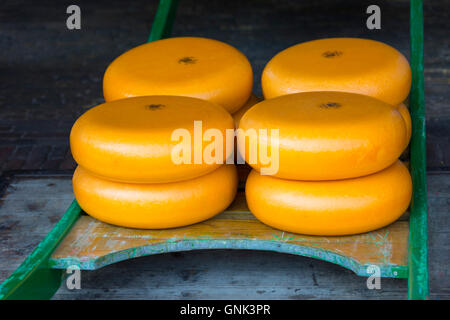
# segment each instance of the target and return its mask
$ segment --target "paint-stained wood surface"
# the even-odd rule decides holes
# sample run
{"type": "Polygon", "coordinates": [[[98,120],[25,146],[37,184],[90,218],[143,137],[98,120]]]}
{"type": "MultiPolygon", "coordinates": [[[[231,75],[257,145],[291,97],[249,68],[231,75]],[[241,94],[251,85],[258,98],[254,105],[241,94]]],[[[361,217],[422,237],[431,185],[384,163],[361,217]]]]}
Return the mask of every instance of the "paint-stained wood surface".
{"type": "Polygon", "coordinates": [[[399,221],[389,226],[369,233],[359,235],[331,237],[307,236],[280,231],[267,226],[258,221],[248,210],[244,193],[240,192],[232,205],[225,211],[214,218],[198,224],[180,228],[161,230],[144,230],[124,228],[103,223],[88,216],[81,217],[51,257],[51,264],[56,268],[66,268],[72,265],[76,265],[85,270],[97,269],[116,262],[145,255],[176,251],[184,251],[200,249],[250,249],[281,252],[309,256],[335,263],[350,269],[359,275],[367,275],[367,266],[372,265],[380,266],[382,275],[389,277],[406,277],[407,270],[408,221],[399,221]]]}

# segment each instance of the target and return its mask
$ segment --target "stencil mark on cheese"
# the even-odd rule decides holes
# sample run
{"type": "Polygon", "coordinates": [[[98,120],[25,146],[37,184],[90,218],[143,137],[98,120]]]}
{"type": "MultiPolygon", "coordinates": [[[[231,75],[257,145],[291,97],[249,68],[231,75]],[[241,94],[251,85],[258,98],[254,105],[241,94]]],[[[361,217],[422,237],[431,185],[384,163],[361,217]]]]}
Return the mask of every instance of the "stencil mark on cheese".
{"type": "Polygon", "coordinates": [[[341,107],[341,104],[340,104],[336,102],[327,102],[329,103],[324,103],[319,106],[322,108],[337,108],[341,107]]]}
{"type": "Polygon", "coordinates": [[[152,104],[145,106],[150,110],[155,111],[153,110],[158,110],[164,107],[164,105],[162,104],[152,104]]]}
{"type": "Polygon", "coordinates": [[[322,54],[323,57],[328,58],[332,58],[340,56],[344,53],[340,51],[336,51],[336,50],[334,51],[327,51],[322,54]]]}
{"type": "Polygon", "coordinates": [[[195,64],[197,61],[197,59],[193,57],[184,57],[180,59],[179,58],[178,63],[187,64],[195,64]]]}

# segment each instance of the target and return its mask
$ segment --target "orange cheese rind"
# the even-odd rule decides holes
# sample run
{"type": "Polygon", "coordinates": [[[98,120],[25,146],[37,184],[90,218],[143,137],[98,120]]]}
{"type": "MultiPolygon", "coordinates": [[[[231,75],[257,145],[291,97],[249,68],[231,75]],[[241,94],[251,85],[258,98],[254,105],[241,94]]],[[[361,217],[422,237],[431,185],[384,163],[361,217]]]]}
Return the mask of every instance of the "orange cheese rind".
{"type": "Polygon", "coordinates": [[[136,183],[163,183],[191,179],[208,173],[218,168],[233,151],[232,147],[227,146],[226,141],[222,142],[223,149],[217,149],[218,163],[208,161],[203,157],[211,142],[204,141],[204,134],[210,129],[217,130],[225,140],[227,130],[233,130],[234,124],[231,115],[222,107],[211,102],[195,98],[176,96],[146,96],[117,100],[105,103],[89,110],[76,121],[71,131],[70,140],[72,155],[78,164],[100,177],[116,181],[136,183]],[[174,154],[186,155],[186,161],[174,158],[174,154]],[[183,142],[189,151],[185,153],[180,148],[183,142]],[[196,154],[202,158],[196,161],[196,154]],[[175,153],[174,148],[177,148],[181,150],[175,153]]]}
{"type": "Polygon", "coordinates": [[[233,200],[237,189],[237,173],[234,165],[224,165],[210,173],[194,179],[179,182],[156,184],[143,184],[121,183],[103,179],[94,175],[78,165],[73,177],[73,188],[76,199],[82,209],[91,216],[101,221],[111,224],[126,227],[148,229],[155,229],[179,227],[203,221],[212,217],[226,209],[233,200]]]}
{"type": "Polygon", "coordinates": [[[211,39],[196,37],[174,37],[143,44],[126,52],[117,58],[108,67],[103,78],[103,91],[106,102],[129,97],[153,95],[176,95],[193,97],[207,100],[221,105],[230,113],[237,111],[249,98],[253,83],[253,75],[251,66],[247,58],[237,49],[223,42],[211,39]]]}
{"type": "Polygon", "coordinates": [[[262,74],[262,86],[264,97],[268,99],[283,95],[299,92],[318,91],[337,91],[350,92],[368,95],[393,105],[397,105],[404,101],[409,93],[411,85],[411,71],[408,61],[399,51],[388,45],[374,40],[355,38],[328,38],[305,42],[295,45],[280,52],[269,61],[262,74]]]}
{"type": "Polygon", "coordinates": [[[411,200],[412,188],[411,178],[407,168],[400,161],[396,161],[393,165],[379,172],[366,176],[358,178],[333,181],[300,181],[280,179],[265,175],[260,175],[257,171],[253,170],[248,177],[246,185],[246,198],[249,209],[261,222],[280,230],[301,234],[331,236],[355,234],[367,232],[383,227],[397,220],[407,209],[411,200]]]}
{"type": "Polygon", "coordinates": [[[397,110],[399,111],[402,116],[404,121],[405,121],[406,131],[407,133],[406,142],[405,149],[409,143],[411,137],[412,129],[411,117],[408,109],[404,103],[402,103],[397,106],[397,110]]]}
{"type": "Polygon", "coordinates": [[[237,135],[239,152],[250,166],[259,171],[272,164],[265,163],[261,157],[261,150],[269,150],[277,164],[278,170],[272,174],[279,178],[299,180],[334,180],[352,178],[367,175],[382,170],[395,162],[405,148],[407,140],[406,124],[396,107],[373,98],[359,94],[339,92],[307,92],[282,96],[260,102],[247,111],[241,119],[237,135]],[[252,131],[266,130],[268,138],[258,135],[256,138],[248,133],[252,131]],[[257,157],[252,159],[249,146],[258,146],[257,157]]]}

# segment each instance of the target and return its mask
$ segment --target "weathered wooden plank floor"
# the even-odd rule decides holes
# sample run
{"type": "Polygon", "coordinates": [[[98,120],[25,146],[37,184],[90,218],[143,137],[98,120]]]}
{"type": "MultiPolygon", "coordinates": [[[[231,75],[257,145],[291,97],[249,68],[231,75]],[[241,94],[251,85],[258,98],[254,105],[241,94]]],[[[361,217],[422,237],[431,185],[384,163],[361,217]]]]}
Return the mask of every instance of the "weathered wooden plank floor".
{"type": "MultiPolygon", "coordinates": [[[[292,255],[264,252],[221,250],[201,251],[154,255],[122,262],[94,271],[83,271],[82,276],[82,290],[73,292],[62,286],[54,299],[180,299],[184,298],[199,299],[313,299],[317,298],[360,299],[406,299],[407,282],[401,279],[382,279],[382,289],[378,291],[368,290],[365,284],[366,280],[341,267],[325,262],[292,255]]],[[[0,281],[4,280],[34,248],[57,221],[73,199],[70,176],[44,176],[36,178],[21,177],[13,179],[0,199],[0,281]]],[[[450,173],[429,174],[428,181],[429,185],[430,247],[430,275],[431,297],[437,299],[450,299],[450,280],[448,266],[450,255],[448,206],[450,202],[450,173]]]]}

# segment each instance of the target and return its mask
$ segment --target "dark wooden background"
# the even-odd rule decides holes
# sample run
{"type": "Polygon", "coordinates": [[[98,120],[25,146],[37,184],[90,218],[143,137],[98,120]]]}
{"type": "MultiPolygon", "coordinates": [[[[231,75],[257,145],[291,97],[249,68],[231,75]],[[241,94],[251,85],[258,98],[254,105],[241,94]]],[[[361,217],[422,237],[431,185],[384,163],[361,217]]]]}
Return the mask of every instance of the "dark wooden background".
{"type": "MultiPolygon", "coordinates": [[[[76,1],[82,12],[82,30],[70,32],[65,25],[67,7],[72,1],[0,1],[0,171],[20,169],[69,169],[74,167],[68,148],[68,133],[75,119],[89,107],[102,102],[102,78],[106,67],[113,59],[125,51],[146,41],[156,7],[157,1],[136,1],[104,0],[100,1],[76,1]]],[[[408,1],[401,0],[379,1],[345,0],[289,1],[262,0],[240,1],[203,0],[199,1],[181,0],[174,29],[174,36],[190,35],[210,37],[230,43],[244,52],[252,63],[255,74],[255,92],[260,94],[260,75],[263,67],[272,56],[281,50],[299,42],[325,37],[343,36],[371,38],[387,42],[409,57],[409,20],[408,1]],[[367,5],[376,2],[382,9],[382,30],[367,30],[365,23],[367,5]]],[[[449,83],[449,21],[450,1],[426,0],[425,5],[425,67],[428,147],[428,169],[433,170],[449,169],[450,165],[450,112],[448,87],[449,83]]]]}
{"type": "MultiPolygon", "coordinates": [[[[75,167],[68,145],[69,131],[75,119],[89,108],[102,102],[102,77],[107,66],[116,57],[125,51],[146,41],[157,4],[156,0],[129,1],[117,0],[85,1],[4,1],[0,1],[0,174],[12,170],[71,170],[75,167]],[[79,4],[82,14],[82,30],[72,31],[66,29],[66,7],[71,4],[79,4]]],[[[180,0],[174,31],[174,36],[201,36],[213,38],[232,44],[246,54],[253,66],[255,75],[254,92],[261,95],[260,76],[264,65],[278,52],[296,43],[319,38],[340,36],[370,38],[388,43],[409,57],[409,2],[404,0],[382,0],[378,1],[352,0],[279,1],[273,0],[227,1],[219,0],[180,0]],[[382,13],[382,30],[367,30],[365,23],[367,16],[365,10],[370,3],[380,5],[382,13]]],[[[431,221],[432,281],[435,298],[449,296],[448,263],[450,252],[448,244],[448,228],[450,148],[449,63],[450,58],[449,39],[450,24],[449,20],[450,0],[426,0],[424,5],[425,19],[425,74],[427,121],[427,147],[428,170],[433,173],[430,207],[431,221]]],[[[218,261],[228,261],[232,254],[225,251],[216,255],[216,262],[206,261],[205,253],[195,253],[201,263],[211,266],[218,261]]],[[[257,253],[236,253],[238,260],[258,261],[262,259],[257,253]]],[[[136,266],[132,261],[120,264],[138,273],[140,261],[136,266]]],[[[107,272],[120,274],[120,265],[110,267],[107,272]]],[[[177,260],[179,255],[163,257],[170,263],[177,260]]],[[[323,273],[333,270],[318,263],[323,273]]]]}

